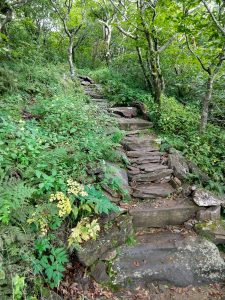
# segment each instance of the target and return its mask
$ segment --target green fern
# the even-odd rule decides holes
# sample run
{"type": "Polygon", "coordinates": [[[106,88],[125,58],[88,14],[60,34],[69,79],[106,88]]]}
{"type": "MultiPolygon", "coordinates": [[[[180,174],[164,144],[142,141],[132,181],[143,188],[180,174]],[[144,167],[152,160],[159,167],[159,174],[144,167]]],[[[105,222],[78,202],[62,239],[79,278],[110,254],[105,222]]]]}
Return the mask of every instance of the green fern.
{"type": "Polygon", "coordinates": [[[117,212],[119,211],[119,207],[114,204],[101,192],[97,190],[93,187],[88,187],[87,190],[88,195],[85,199],[85,203],[92,205],[94,208],[95,213],[100,214],[104,213],[107,214],[110,212],[117,212]]]}

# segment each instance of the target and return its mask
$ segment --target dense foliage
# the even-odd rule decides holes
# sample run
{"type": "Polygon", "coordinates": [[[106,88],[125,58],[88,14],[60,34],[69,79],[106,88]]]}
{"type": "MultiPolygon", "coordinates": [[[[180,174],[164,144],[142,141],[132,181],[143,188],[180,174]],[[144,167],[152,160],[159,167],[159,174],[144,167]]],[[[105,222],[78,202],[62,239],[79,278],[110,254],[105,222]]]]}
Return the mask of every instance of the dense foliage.
{"type": "MultiPolygon", "coordinates": [[[[97,81],[104,85],[105,93],[112,102],[126,105],[134,101],[140,101],[144,103],[159,135],[164,149],[173,146],[180,150],[210,176],[210,180],[204,183],[207,187],[222,193],[224,189],[225,162],[224,151],[225,138],[224,63],[225,57],[224,0],[173,0],[159,1],[65,0],[1,0],[0,6],[0,213],[0,299],[36,299],[46,293],[46,287],[58,287],[69,258],[69,249],[78,248],[86,240],[97,237],[100,230],[98,216],[118,209],[102,193],[99,185],[89,171],[104,164],[105,160],[116,160],[116,147],[122,133],[107,134],[106,128],[113,126],[112,120],[100,113],[83,92],[76,77],[78,73],[85,75],[89,74],[97,81]]],[[[118,183],[114,181],[114,189],[119,190],[118,183]]],[[[193,178],[201,184],[198,178],[193,178]]]]}

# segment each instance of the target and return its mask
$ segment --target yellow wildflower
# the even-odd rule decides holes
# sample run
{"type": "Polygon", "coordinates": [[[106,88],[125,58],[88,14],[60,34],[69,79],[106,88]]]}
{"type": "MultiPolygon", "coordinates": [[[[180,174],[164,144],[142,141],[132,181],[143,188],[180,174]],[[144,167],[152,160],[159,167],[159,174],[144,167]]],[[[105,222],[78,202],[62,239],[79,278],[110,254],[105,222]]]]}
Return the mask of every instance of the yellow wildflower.
{"type": "Polygon", "coordinates": [[[70,199],[67,197],[61,192],[57,192],[56,194],[51,194],[49,202],[58,201],[57,206],[59,209],[59,216],[61,217],[65,217],[63,216],[69,215],[72,210],[71,203],[70,204],[70,199]]]}
{"type": "Polygon", "coordinates": [[[88,195],[86,191],[85,193],[84,187],[83,185],[77,182],[72,180],[73,179],[68,179],[67,181],[68,189],[68,193],[75,195],[73,196],[77,196],[79,195],[83,196],[83,197],[88,195]]]}

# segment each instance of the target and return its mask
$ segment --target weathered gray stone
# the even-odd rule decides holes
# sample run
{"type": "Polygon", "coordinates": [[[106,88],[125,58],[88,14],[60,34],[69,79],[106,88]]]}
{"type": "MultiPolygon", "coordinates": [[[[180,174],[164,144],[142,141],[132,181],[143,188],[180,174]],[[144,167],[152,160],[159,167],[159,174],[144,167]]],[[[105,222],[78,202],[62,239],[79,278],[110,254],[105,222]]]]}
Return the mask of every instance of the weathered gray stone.
{"type": "Polygon", "coordinates": [[[160,164],[154,163],[151,163],[147,164],[143,164],[138,166],[140,170],[142,170],[146,172],[151,172],[155,171],[168,169],[168,166],[160,164]]]}
{"type": "Polygon", "coordinates": [[[198,211],[197,215],[197,219],[201,221],[212,220],[220,220],[221,216],[221,206],[215,206],[211,207],[207,209],[202,209],[198,211]]]}
{"type": "Polygon", "coordinates": [[[132,118],[137,117],[138,111],[136,107],[114,107],[110,109],[110,111],[123,117],[130,118],[132,118]]]}
{"type": "Polygon", "coordinates": [[[120,189],[121,190],[117,190],[115,194],[113,192],[111,188],[109,187],[107,191],[106,186],[106,184],[104,184],[104,188],[111,196],[115,196],[116,198],[118,194],[120,194],[122,198],[125,193],[127,197],[130,198],[130,188],[128,180],[128,176],[126,170],[125,170],[114,164],[110,163],[106,163],[106,165],[105,172],[107,177],[106,177],[110,184],[113,180],[115,178],[119,179],[120,189]]]}
{"type": "Polygon", "coordinates": [[[106,263],[102,261],[98,261],[96,265],[94,265],[91,269],[91,276],[94,278],[96,282],[101,283],[106,283],[110,281],[110,278],[108,274],[107,273],[107,265],[106,263]]]}
{"type": "Polygon", "coordinates": [[[153,123],[150,122],[142,119],[136,118],[129,119],[127,118],[118,118],[117,120],[119,124],[121,129],[126,130],[134,130],[146,128],[150,128],[153,127],[153,123]]]}
{"type": "Polygon", "coordinates": [[[156,148],[152,148],[148,147],[146,150],[146,148],[137,150],[138,151],[127,151],[127,156],[130,158],[147,157],[146,156],[148,157],[151,156],[158,156],[162,155],[162,153],[158,151],[157,150],[156,148]]]}
{"type": "Polygon", "coordinates": [[[168,179],[169,182],[170,180],[170,176],[173,172],[173,170],[169,169],[165,169],[161,170],[157,170],[155,171],[142,174],[134,175],[132,177],[132,181],[137,182],[153,182],[158,181],[165,178],[165,177],[169,176],[168,179]]]}
{"type": "Polygon", "coordinates": [[[134,208],[130,210],[130,213],[133,218],[133,224],[135,228],[142,227],[144,228],[149,227],[164,227],[168,225],[180,225],[191,218],[195,217],[197,210],[198,212],[198,207],[193,204],[189,203],[177,206],[171,207],[164,207],[154,208],[146,206],[134,208]]]}
{"type": "Polygon", "coordinates": [[[123,286],[134,288],[138,286],[146,286],[153,282],[172,284],[176,286],[182,286],[197,285],[219,281],[223,281],[225,278],[225,264],[219,253],[218,249],[214,244],[207,240],[199,237],[192,237],[184,238],[171,234],[169,238],[162,236],[161,240],[159,232],[153,239],[154,242],[144,243],[131,247],[122,247],[119,255],[114,262],[113,269],[117,274],[114,283],[123,286]]]}
{"type": "Polygon", "coordinates": [[[221,197],[217,196],[213,193],[204,189],[200,188],[198,189],[196,189],[194,193],[193,200],[197,205],[205,207],[212,206],[225,205],[225,199],[221,197]]]}
{"type": "Polygon", "coordinates": [[[173,193],[175,191],[171,185],[167,183],[159,184],[160,183],[157,183],[153,184],[148,184],[138,185],[138,186],[134,188],[133,197],[143,199],[154,199],[158,197],[166,197],[173,193]]]}
{"type": "Polygon", "coordinates": [[[198,177],[199,177],[199,178],[203,183],[207,183],[210,179],[210,177],[205,173],[201,170],[200,169],[195,163],[189,161],[188,164],[190,172],[198,177]]]}
{"type": "Polygon", "coordinates": [[[179,151],[174,152],[173,154],[169,154],[168,159],[168,164],[171,169],[173,169],[174,173],[175,176],[182,180],[185,179],[189,171],[189,168],[187,163],[185,159],[179,151]]]}
{"type": "Polygon", "coordinates": [[[214,243],[217,245],[220,244],[225,244],[225,221],[223,220],[216,220],[218,221],[213,221],[203,222],[196,224],[195,227],[196,231],[203,236],[209,239],[214,243]]]}
{"type": "Polygon", "coordinates": [[[180,180],[176,177],[172,177],[174,178],[171,178],[170,183],[173,187],[173,188],[177,189],[182,186],[182,184],[180,180]]]}
{"type": "Polygon", "coordinates": [[[161,156],[150,156],[146,157],[134,158],[130,159],[132,158],[129,159],[130,163],[136,165],[140,165],[152,163],[160,163],[161,161],[161,156]]]}
{"type": "Polygon", "coordinates": [[[125,243],[128,237],[133,234],[132,217],[126,214],[124,214],[110,220],[106,223],[102,225],[103,229],[105,227],[105,231],[101,233],[97,240],[91,240],[82,245],[82,249],[75,252],[80,262],[86,266],[90,266],[95,263],[99,259],[100,259],[103,254],[125,243]]]}
{"type": "Polygon", "coordinates": [[[115,249],[113,250],[112,250],[104,254],[103,255],[101,258],[101,259],[106,261],[110,261],[114,259],[115,259],[115,258],[117,255],[117,250],[115,249]]]}

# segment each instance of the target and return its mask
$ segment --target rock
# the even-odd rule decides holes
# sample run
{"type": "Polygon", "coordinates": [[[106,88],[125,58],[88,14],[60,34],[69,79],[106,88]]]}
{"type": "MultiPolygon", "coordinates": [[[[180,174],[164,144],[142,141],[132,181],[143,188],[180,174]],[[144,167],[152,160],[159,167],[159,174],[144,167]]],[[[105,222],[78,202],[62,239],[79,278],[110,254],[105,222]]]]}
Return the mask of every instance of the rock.
{"type": "Polygon", "coordinates": [[[215,207],[211,207],[207,209],[203,209],[199,210],[197,214],[197,218],[199,221],[214,220],[220,220],[221,216],[221,206],[213,206],[215,207]]]}
{"type": "Polygon", "coordinates": [[[170,183],[173,187],[173,188],[177,189],[182,186],[182,184],[180,180],[176,177],[172,177],[174,178],[171,178],[170,183]]]}
{"type": "Polygon", "coordinates": [[[140,165],[152,163],[160,163],[161,161],[161,156],[149,156],[145,157],[135,158],[129,159],[130,163],[136,165],[140,165]]]}
{"type": "Polygon", "coordinates": [[[158,197],[166,197],[173,193],[175,191],[171,185],[167,183],[162,184],[156,183],[152,184],[146,184],[138,185],[138,186],[134,188],[133,197],[143,199],[154,199],[158,197]]]}
{"type": "Polygon", "coordinates": [[[79,75],[78,78],[82,80],[83,81],[89,82],[89,83],[93,84],[94,82],[90,77],[86,76],[79,75]]]}
{"type": "MultiPolygon", "coordinates": [[[[106,162],[105,172],[105,178],[109,183],[109,185],[111,184],[113,185],[115,178],[117,178],[119,182],[119,187],[117,187],[116,193],[121,195],[122,199],[125,194],[127,198],[130,199],[130,188],[128,180],[128,176],[126,170],[125,170],[114,164],[106,162]]],[[[110,190],[113,192],[111,187],[109,186],[109,190],[106,192],[110,193],[114,198],[113,193],[111,193],[108,191],[110,190]]],[[[106,187],[106,183],[104,186],[106,187]]]]}
{"type": "Polygon", "coordinates": [[[112,250],[121,245],[124,244],[128,237],[133,234],[132,217],[126,214],[118,216],[111,219],[107,217],[106,221],[100,226],[105,229],[100,235],[97,240],[91,240],[82,245],[82,249],[76,251],[76,254],[80,262],[87,266],[91,266],[106,253],[111,250],[112,250]]]}
{"type": "Polygon", "coordinates": [[[109,193],[111,197],[115,198],[120,199],[120,197],[119,193],[111,189],[108,185],[104,184],[101,184],[102,189],[108,193],[108,195],[109,193]]]}
{"type": "Polygon", "coordinates": [[[224,220],[220,220],[218,221],[214,221],[202,222],[195,225],[195,230],[196,228],[197,233],[205,237],[210,240],[217,245],[220,244],[225,244],[225,222],[224,220]]]}
{"type": "Polygon", "coordinates": [[[199,206],[207,207],[212,206],[216,206],[223,205],[221,206],[225,205],[225,199],[221,197],[217,196],[213,193],[207,190],[200,188],[194,191],[193,201],[199,206]]]}
{"type": "Polygon", "coordinates": [[[132,181],[137,182],[153,182],[161,180],[168,176],[168,181],[170,181],[170,175],[172,174],[173,170],[169,169],[164,169],[162,170],[157,170],[155,171],[142,174],[134,175],[132,177],[132,181]]]}
{"type": "Polygon", "coordinates": [[[114,107],[110,109],[110,111],[123,117],[130,118],[132,118],[137,117],[138,111],[136,107],[114,107]]]}
{"type": "Polygon", "coordinates": [[[197,220],[195,219],[191,219],[185,222],[184,223],[185,228],[189,230],[193,229],[193,228],[197,222],[197,220]]]}
{"type": "Polygon", "coordinates": [[[191,173],[196,175],[203,183],[207,183],[210,179],[210,178],[207,174],[200,170],[200,169],[196,164],[192,162],[188,162],[189,169],[191,173]]]}
{"type": "MultiPolygon", "coordinates": [[[[158,156],[162,155],[162,153],[158,151],[156,150],[158,149],[148,147],[146,150],[146,148],[137,150],[135,151],[127,151],[127,156],[130,158],[147,157],[146,156],[148,157],[151,156],[158,156]]],[[[135,146],[136,148],[136,145],[135,146]]]]}
{"type": "Polygon", "coordinates": [[[107,265],[103,261],[99,261],[98,263],[91,268],[91,275],[95,280],[96,282],[101,283],[106,283],[110,281],[110,278],[108,274],[107,273],[107,265]]]}
{"type": "Polygon", "coordinates": [[[147,164],[143,164],[138,166],[140,170],[142,170],[146,172],[151,172],[155,171],[168,169],[168,166],[160,164],[154,163],[151,163],[147,164]]]}
{"type": "Polygon", "coordinates": [[[188,164],[187,164],[185,159],[179,151],[174,152],[174,153],[168,155],[168,164],[171,169],[173,169],[174,173],[175,176],[181,180],[185,179],[189,171],[189,169],[188,164]]]}
{"type": "Polygon", "coordinates": [[[225,279],[225,263],[221,257],[217,248],[214,244],[207,240],[200,237],[189,237],[185,238],[180,234],[171,234],[168,236],[158,234],[153,234],[152,242],[148,242],[129,247],[122,247],[120,253],[114,262],[113,267],[113,271],[117,274],[113,283],[125,287],[135,288],[139,286],[147,287],[151,282],[165,283],[177,286],[182,286],[197,285],[222,281],[225,279]]]}
{"type": "Polygon", "coordinates": [[[102,260],[109,261],[113,260],[117,255],[117,251],[115,250],[111,250],[113,251],[110,251],[104,254],[101,258],[102,260]]]}
{"type": "Polygon", "coordinates": [[[136,118],[129,119],[127,118],[118,118],[117,120],[121,128],[121,129],[126,130],[135,130],[147,128],[151,128],[153,127],[153,123],[150,122],[142,119],[136,118]]]}
{"type": "Polygon", "coordinates": [[[190,202],[185,201],[183,204],[177,203],[179,204],[174,203],[173,207],[162,207],[154,208],[150,205],[147,204],[142,206],[139,206],[130,210],[130,213],[133,218],[133,224],[135,228],[142,227],[140,228],[157,227],[164,227],[170,225],[180,225],[191,218],[195,217],[197,210],[198,212],[198,207],[190,202]]]}

